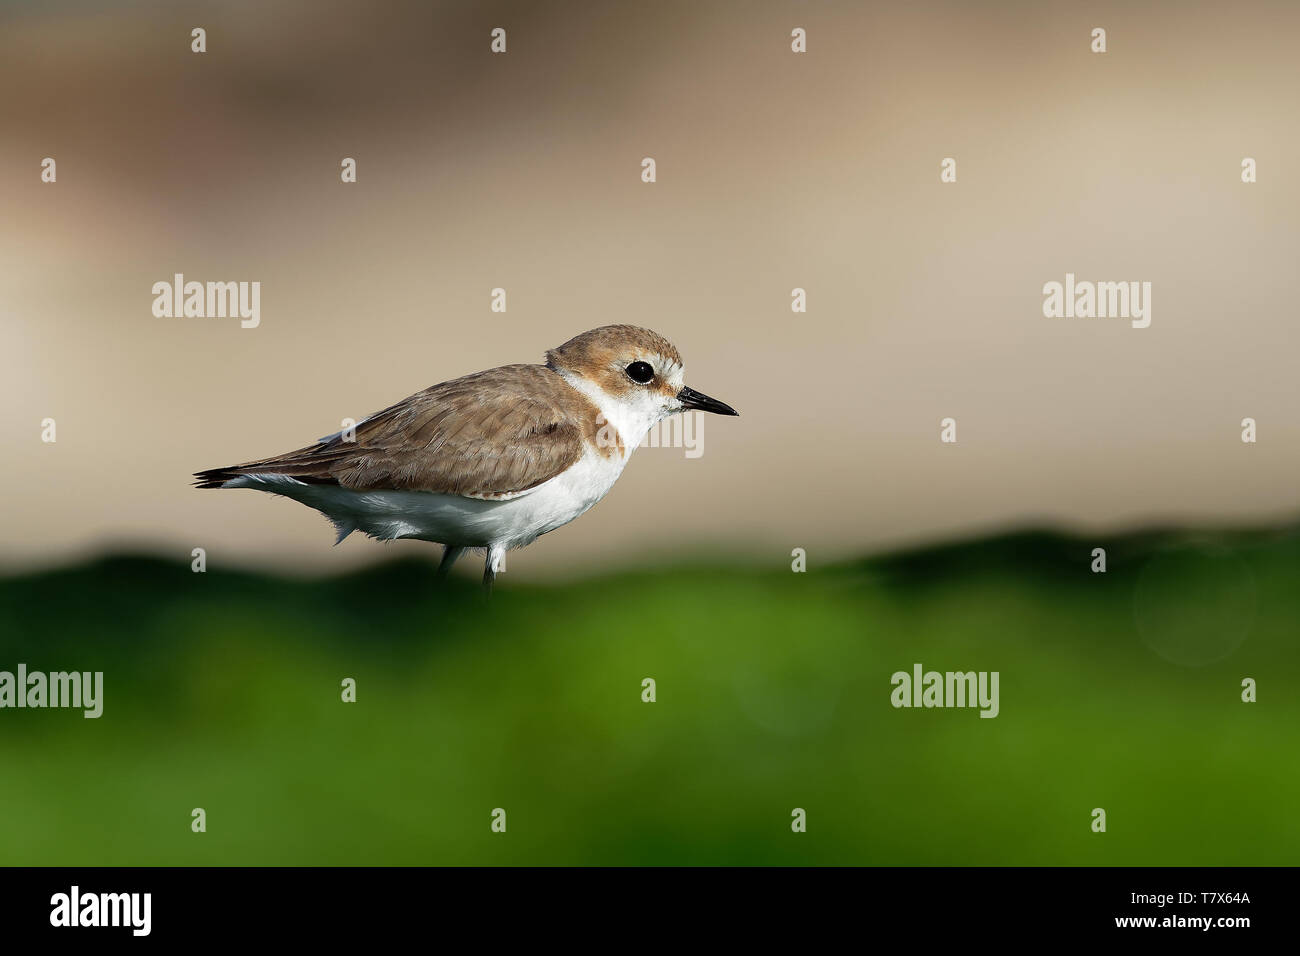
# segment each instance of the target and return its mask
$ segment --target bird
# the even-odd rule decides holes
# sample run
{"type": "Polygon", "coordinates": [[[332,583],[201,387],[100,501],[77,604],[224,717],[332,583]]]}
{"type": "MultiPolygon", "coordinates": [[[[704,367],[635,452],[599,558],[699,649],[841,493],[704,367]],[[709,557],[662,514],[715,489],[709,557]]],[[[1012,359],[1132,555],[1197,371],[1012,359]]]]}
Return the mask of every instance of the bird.
{"type": "Polygon", "coordinates": [[[684,363],[675,345],[655,331],[631,325],[608,325],[581,333],[545,353],[543,363],[505,365],[433,385],[310,445],[281,455],[194,473],[197,489],[250,488],[289,498],[318,510],[334,524],[338,544],[356,530],[378,540],[417,539],[444,546],[436,576],[441,580],[468,549],[484,550],[483,586],[490,592],[510,550],[521,548],[582,515],[609,492],[641,440],[655,423],[689,409],[736,417],[736,409],[684,384],[684,363]]]}

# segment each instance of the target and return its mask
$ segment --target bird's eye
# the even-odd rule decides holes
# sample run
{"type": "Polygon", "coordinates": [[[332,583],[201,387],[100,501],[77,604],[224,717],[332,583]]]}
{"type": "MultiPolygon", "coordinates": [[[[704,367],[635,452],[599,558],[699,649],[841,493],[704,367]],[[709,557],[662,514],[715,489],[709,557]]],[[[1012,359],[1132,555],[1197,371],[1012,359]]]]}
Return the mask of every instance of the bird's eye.
{"type": "Polygon", "coordinates": [[[627,366],[626,372],[633,381],[639,384],[648,384],[654,377],[654,371],[652,367],[649,363],[642,361],[636,361],[627,366]]]}

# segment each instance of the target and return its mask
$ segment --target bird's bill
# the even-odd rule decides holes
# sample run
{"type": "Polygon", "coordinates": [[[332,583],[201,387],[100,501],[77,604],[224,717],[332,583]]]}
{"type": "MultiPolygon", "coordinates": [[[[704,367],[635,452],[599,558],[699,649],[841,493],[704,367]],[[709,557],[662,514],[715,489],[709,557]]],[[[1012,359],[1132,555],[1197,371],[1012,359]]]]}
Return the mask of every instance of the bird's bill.
{"type": "Polygon", "coordinates": [[[693,409],[725,415],[738,416],[738,412],[730,406],[720,401],[688,387],[684,387],[677,395],[678,400],[682,403],[684,409],[693,409]]]}

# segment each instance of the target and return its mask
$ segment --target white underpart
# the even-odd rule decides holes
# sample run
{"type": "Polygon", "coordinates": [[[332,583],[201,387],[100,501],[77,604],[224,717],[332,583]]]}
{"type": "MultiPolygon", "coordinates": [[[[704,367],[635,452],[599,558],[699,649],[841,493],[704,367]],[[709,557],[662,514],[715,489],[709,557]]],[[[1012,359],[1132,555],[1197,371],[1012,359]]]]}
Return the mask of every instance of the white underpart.
{"type": "Polygon", "coordinates": [[[457,546],[487,548],[494,571],[504,571],[506,550],[521,547],[577,518],[608,494],[636,447],[653,424],[679,409],[664,405],[663,396],[649,390],[633,393],[633,400],[617,400],[585,380],[568,378],[571,383],[594,401],[605,420],[616,428],[624,443],[624,452],[607,455],[590,445],[572,467],[534,488],[507,500],[486,500],[433,492],[381,490],[359,491],[332,485],[307,484],[290,477],[270,474],[241,476],[225,483],[224,488],[252,488],[288,497],[319,510],[333,522],[341,540],[355,529],[380,540],[417,539],[457,546]]]}

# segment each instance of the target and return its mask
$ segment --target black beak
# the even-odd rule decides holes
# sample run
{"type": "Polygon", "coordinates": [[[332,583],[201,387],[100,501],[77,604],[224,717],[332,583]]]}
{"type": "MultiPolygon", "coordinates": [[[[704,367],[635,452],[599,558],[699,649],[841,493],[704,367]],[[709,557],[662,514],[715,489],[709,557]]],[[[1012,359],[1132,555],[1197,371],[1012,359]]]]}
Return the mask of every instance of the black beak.
{"type": "Polygon", "coordinates": [[[738,412],[727,404],[685,386],[676,396],[682,402],[685,409],[695,409],[725,415],[738,416],[738,412]]]}

